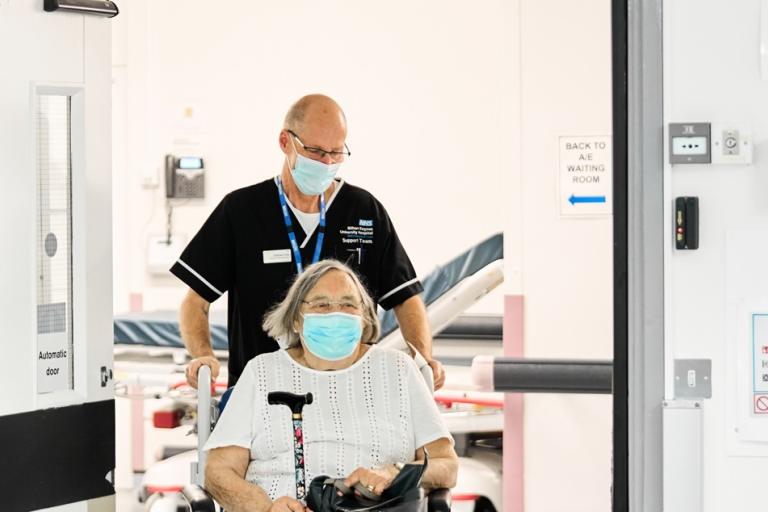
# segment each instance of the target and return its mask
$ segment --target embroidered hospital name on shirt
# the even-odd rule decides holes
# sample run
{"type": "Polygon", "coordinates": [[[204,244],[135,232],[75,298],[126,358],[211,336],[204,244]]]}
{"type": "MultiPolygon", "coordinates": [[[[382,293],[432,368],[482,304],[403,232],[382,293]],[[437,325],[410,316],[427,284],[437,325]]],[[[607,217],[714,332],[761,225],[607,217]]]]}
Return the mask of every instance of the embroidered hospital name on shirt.
{"type": "MultiPolygon", "coordinates": [[[[362,226],[348,226],[344,229],[340,230],[339,232],[342,237],[342,242],[346,244],[354,244],[358,243],[367,244],[373,244],[374,227],[362,226]]],[[[360,223],[363,224],[362,220],[360,223]]]]}

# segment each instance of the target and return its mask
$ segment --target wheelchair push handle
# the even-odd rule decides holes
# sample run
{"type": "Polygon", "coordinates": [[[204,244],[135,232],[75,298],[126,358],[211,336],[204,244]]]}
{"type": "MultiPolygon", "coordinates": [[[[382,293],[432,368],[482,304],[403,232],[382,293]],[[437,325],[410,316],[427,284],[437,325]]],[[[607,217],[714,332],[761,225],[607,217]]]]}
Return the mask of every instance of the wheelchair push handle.
{"type": "Polygon", "coordinates": [[[202,365],[198,371],[198,396],[197,419],[196,423],[198,438],[198,461],[196,465],[193,465],[192,474],[192,481],[202,487],[204,484],[207,455],[203,448],[209,437],[211,432],[211,370],[207,365],[202,365]]]}
{"type": "Polygon", "coordinates": [[[269,405],[284,405],[290,408],[292,413],[295,415],[301,415],[304,406],[307,405],[312,404],[313,400],[312,393],[307,393],[303,395],[295,394],[287,392],[270,392],[267,397],[269,405]]]}

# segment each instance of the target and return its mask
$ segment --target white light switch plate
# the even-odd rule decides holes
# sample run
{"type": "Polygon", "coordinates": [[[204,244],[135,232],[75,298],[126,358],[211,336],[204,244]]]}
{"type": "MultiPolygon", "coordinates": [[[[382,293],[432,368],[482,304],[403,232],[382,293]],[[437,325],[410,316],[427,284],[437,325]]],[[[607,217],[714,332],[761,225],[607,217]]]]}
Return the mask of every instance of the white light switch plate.
{"type": "Polygon", "coordinates": [[[675,399],[694,398],[711,398],[712,394],[711,373],[711,360],[707,359],[674,359],[675,399]]]}

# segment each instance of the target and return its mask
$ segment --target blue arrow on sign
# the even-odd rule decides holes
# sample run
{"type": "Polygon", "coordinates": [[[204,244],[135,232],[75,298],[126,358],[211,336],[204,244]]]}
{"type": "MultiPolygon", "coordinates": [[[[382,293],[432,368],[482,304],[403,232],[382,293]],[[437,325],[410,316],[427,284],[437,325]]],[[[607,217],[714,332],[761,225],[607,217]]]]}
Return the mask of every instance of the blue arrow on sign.
{"type": "Polygon", "coordinates": [[[577,203],[606,203],[606,196],[576,196],[572,194],[569,198],[569,202],[573,205],[577,203]]]}

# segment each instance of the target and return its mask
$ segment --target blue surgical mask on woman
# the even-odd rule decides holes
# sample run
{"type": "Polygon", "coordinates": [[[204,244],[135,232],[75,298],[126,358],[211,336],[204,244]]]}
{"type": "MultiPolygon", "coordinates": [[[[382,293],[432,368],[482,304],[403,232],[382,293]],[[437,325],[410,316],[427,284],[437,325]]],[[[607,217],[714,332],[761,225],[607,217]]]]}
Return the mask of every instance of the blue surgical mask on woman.
{"type": "Polygon", "coordinates": [[[299,154],[293,142],[296,155],[296,159],[292,171],[292,176],[294,181],[301,192],[306,195],[318,195],[324,192],[330,185],[340,167],[340,163],[327,164],[309,158],[299,154]]]}
{"type": "Polygon", "coordinates": [[[362,335],[362,318],[358,315],[338,312],[322,314],[308,313],[304,314],[303,331],[303,340],[308,350],[317,357],[329,361],[336,361],[344,359],[352,355],[362,335]]]}

